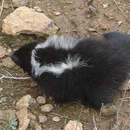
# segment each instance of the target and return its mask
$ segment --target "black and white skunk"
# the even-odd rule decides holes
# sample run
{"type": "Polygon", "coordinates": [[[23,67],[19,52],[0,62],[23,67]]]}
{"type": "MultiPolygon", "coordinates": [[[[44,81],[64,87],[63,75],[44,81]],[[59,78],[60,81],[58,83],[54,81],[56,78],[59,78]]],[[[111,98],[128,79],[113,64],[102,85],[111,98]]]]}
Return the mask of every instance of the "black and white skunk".
{"type": "Polygon", "coordinates": [[[55,35],[48,38],[45,42],[41,43],[35,42],[27,44],[22,47],[18,50],[11,53],[11,57],[14,62],[18,65],[34,79],[47,96],[51,96],[57,104],[60,104],[74,100],[80,100],[82,104],[87,105],[96,109],[98,109],[103,105],[101,104],[106,104],[112,101],[115,96],[119,91],[119,89],[123,83],[127,80],[130,69],[130,36],[122,33],[116,32],[110,32],[104,34],[103,38],[97,40],[89,38],[76,38],[63,36],[59,36],[55,35]]]}

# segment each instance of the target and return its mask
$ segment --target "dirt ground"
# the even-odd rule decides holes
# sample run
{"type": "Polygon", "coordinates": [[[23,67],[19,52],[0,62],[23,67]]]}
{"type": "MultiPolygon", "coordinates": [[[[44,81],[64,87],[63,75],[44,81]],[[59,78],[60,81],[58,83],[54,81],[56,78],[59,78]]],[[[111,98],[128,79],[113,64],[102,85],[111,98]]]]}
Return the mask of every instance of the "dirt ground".
{"type": "MultiPolygon", "coordinates": [[[[50,18],[54,20],[55,24],[61,29],[56,33],[61,34],[87,36],[98,36],[106,32],[115,30],[123,32],[130,34],[130,0],[30,0],[28,7],[33,7],[37,6],[41,8],[44,13],[50,18]],[[60,14],[56,16],[56,12],[59,12],[60,14]]],[[[84,130],[130,130],[130,91],[127,91],[123,97],[124,93],[123,91],[120,97],[114,101],[112,105],[107,108],[103,108],[102,112],[97,112],[93,109],[85,108],[78,102],[73,102],[65,105],[61,107],[55,107],[52,112],[46,114],[49,120],[42,126],[44,130],[63,130],[66,123],[70,120],[79,120],[83,125],[84,130]],[[56,115],[59,115],[61,119],[59,122],[54,122],[51,118],[56,115]]],[[[29,94],[33,97],[39,96],[38,94],[32,80],[31,79],[27,80],[22,80],[2,79],[0,82],[0,88],[3,88],[2,93],[0,93],[0,100],[2,97],[6,97],[6,101],[4,103],[0,103],[0,109],[8,109],[10,108],[15,109],[15,105],[16,101],[20,99],[24,94],[29,94]]],[[[7,48],[16,49],[22,45],[26,42],[36,40],[44,40],[44,37],[29,36],[25,35],[13,36],[8,36],[0,31],[0,45],[7,48]]],[[[27,76],[21,69],[16,66],[10,69],[1,65],[0,66],[0,73],[4,74],[8,71],[14,76],[27,76]]],[[[8,14],[14,10],[11,6],[8,8],[4,9],[0,18],[0,26],[2,25],[2,21],[8,14]]],[[[40,109],[35,106],[31,108],[30,107],[30,111],[36,115],[40,115],[40,109]]],[[[27,130],[35,130],[31,126],[27,130]]],[[[50,100],[49,102],[53,104],[50,100]]]]}

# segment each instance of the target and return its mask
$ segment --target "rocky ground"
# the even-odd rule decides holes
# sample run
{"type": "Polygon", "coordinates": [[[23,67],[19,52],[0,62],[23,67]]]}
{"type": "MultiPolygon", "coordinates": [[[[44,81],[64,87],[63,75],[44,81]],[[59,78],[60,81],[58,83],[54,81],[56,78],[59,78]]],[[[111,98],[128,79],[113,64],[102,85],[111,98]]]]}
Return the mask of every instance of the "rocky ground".
{"type": "Polygon", "coordinates": [[[123,89],[121,94],[111,105],[107,107],[103,107],[100,112],[98,112],[92,109],[86,108],[78,102],[74,102],[66,104],[61,107],[56,106],[50,99],[46,99],[45,95],[41,96],[36,87],[36,83],[29,78],[21,69],[12,62],[8,55],[11,51],[16,49],[23,45],[24,43],[29,42],[36,40],[45,40],[46,37],[55,33],[60,34],[87,36],[98,36],[106,32],[116,30],[130,34],[130,0],[63,0],[1,0],[0,15],[0,25],[1,29],[0,34],[0,130],[17,130],[15,129],[24,130],[82,130],[130,130],[130,97],[129,84],[127,80],[123,87],[127,89],[127,92],[123,89]],[[21,16],[21,13],[17,15],[17,23],[15,23],[14,17],[6,17],[17,9],[22,6],[26,6],[30,9],[34,9],[33,15],[37,16],[39,13],[43,13],[48,17],[47,22],[42,21],[43,14],[35,20],[33,16],[28,14],[26,9],[26,17],[21,16]],[[39,21],[43,23],[43,27],[39,21]],[[43,34],[47,32],[47,35],[43,34]]]}

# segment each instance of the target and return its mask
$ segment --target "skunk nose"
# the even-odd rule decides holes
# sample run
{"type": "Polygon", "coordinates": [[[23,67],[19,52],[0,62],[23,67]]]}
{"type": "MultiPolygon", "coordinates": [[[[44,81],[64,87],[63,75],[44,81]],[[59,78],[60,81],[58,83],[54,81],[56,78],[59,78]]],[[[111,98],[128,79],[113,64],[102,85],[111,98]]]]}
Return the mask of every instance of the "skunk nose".
{"type": "Polygon", "coordinates": [[[14,55],[15,51],[13,51],[8,55],[11,57],[14,55]]]}

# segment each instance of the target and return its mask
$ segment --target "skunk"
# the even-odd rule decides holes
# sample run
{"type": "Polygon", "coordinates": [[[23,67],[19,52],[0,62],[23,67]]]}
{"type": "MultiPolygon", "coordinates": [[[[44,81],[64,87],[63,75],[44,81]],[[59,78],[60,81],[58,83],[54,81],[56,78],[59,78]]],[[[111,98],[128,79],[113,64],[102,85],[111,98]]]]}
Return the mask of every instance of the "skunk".
{"type": "Polygon", "coordinates": [[[119,32],[108,32],[103,35],[103,38],[97,39],[89,38],[85,37],[81,38],[74,37],[60,36],[55,35],[50,37],[44,42],[35,42],[29,43],[23,46],[19,50],[13,51],[10,55],[13,61],[32,77],[38,84],[38,85],[45,94],[53,99],[57,104],[61,104],[75,100],[80,100],[83,105],[89,106],[96,109],[100,109],[103,104],[111,103],[120,90],[120,88],[123,84],[128,78],[128,74],[130,70],[130,36],[119,32]]]}

